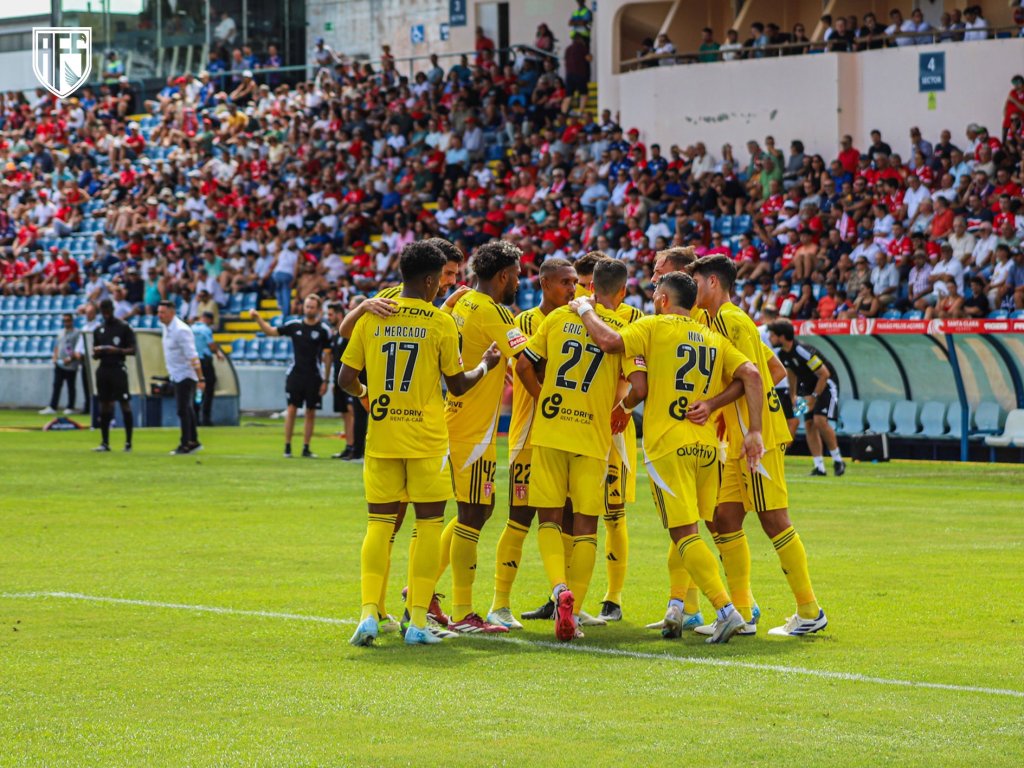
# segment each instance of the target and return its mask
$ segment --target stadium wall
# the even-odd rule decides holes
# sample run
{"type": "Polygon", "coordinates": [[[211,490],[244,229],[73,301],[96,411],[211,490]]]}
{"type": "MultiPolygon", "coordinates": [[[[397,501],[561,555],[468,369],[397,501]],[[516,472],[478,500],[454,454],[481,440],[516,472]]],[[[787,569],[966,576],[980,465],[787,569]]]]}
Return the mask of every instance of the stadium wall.
{"type": "Polygon", "coordinates": [[[654,68],[614,74],[607,59],[598,66],[600,107],[620,112],[621,122],[644,126],[643,141],[661,143],[666,151],[674,142],[685,146],[699,140],[707,143],[709,152],[717,157],[723,143],[731,143],[738,157],[745,159],[744,142],[773,134],[781,148],[797,137],[803,140],[808,151],[832,157],[842,133],[852,134],[856,146],[866,146],[869,132],[877,127],[895,151],[907,158],[910,126],[919,125],[930,140],[937,139],[939,129],[950,128],[954,141],[961,141],[967,124],[978,121],[999,135],[1003,107],[1012,76],[1024,69],[1024,38],[887,49],[859,54],[836,53],[654,68]],[[934,109],[927,93],[918,93],[919,54],[945,51],[946,90],[935,94],[934,109]]]}
{"type": "MultiPolygon", "coordinates": [[[[416,56],[474,50],[475,27],[482,24],[487,35],[498,43],[498,31],[494,22],[498,3],[467,0],[467,21],[465,26],[451,27],[449,41],[440,40],[440,25],[449,21],[449,0],[311,0],[307,0],[308,44],[311,49],[316,38],[323,37],[334,50],[347,55],[364,55],[374,59],[380,56],[381,44],[389,44],[395,57],[416,56]],[[413,44],[411,34],[412,26],[424,25],[425,40],[422,44],[413,44]]],[[[533,43],[538,24],[546,22],[559,40],[559,51],[569,43],[568,20],[576,5],[575,0],[511,0],[508,4],[508,37],[510,44],[533,43]]],[[[399,71],[405,73],[408,65],[399,63],[399,71]]]]}

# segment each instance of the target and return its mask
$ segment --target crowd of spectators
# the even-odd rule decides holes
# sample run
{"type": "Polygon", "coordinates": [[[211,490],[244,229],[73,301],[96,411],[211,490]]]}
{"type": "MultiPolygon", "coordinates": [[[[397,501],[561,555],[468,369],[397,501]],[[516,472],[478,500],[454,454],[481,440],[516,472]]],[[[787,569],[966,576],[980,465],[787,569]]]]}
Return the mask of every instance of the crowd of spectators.
{"type": "Polygon", "coordinates": [[[1024,308],[1022,177],[1024,78],[1014,77],[1003,124],[995,130],[973,124],[957,134],[910,129],[906,137],[883,137],[875,130],[866,145],[844,136],[835,155],[812,154],[794,137],[785,152],[770,136],[740,149],[725,145],[715,157],[704,143],[663,148],[643,141],[643,127],[623,127],[606,110],[598,119],[574,109],[554,57],[524,57],[508,64],[487,47],[445,69],[437,61],[408,79],[385,57],[380,68],[334,56],[313,79],[293,87],[262,82],[243,69],[237,85],[218,87],[209,71],[175,77],[147,104],[148,117],[130,121],[116,88],[59,102],[48,95],[7,94],[0,103],[0,285],[4,294],[82,293],[91,301],[114,298],[119,316],[155,313],[160,300],[180,298],[194,315],[227,307],[231,293],[260,291],[290,313],[311,293],[342,303],[398,282],[397,254],[411,240],[439,234],[469,253],[492,237],[513,240],[523,251],[522,305],[532,303],[540,263],[552,255],[574,259],[595,248],[628,263],[631,273],[627,303],[650,310],[655,252],[675,245],[730,255],[739,266],[738,302],[756,317],[768,302],[789,318],[871,316],[894,308],[944,316],[983,315],[996,308],[1024,308]],[[86,255],[77,260],[50,239],[79,234],[88,222],[95,226],[86,255]]]}
{"type": "MultiPolygon", "coordinates": [[[[747,38],[741,42],[741,32],[735,29],[726,30],[725,41],[716,41],[713,28],[704,28],[698,50],[680,55],[667,33],[661,33],[655,38],[645,38],[636,54],[636,64],[641,68],[682,64],[799,55],[829,51],[850,52],[942,42],[956,42],[988,39],[993,33],[980,5],[970,5],[962,11],[958,9],[942,13],[939,24],[934,26],[925,21],[923,12],[916,7],[907,18],[899,8],[889,11],[888,24],[883,24],[874,13],[867,13],[863,17],[823,15],[820,19],[823,31],[820,40],[811,40],[803,23],[797,21],[787,33],[777,23],[756,21],[750,24],[747,38]]],[[[1024,9],[1018,3],[1013,16],[1015,28],[1006,32],[1006,36],[1024,37],[1024,9]]]]}

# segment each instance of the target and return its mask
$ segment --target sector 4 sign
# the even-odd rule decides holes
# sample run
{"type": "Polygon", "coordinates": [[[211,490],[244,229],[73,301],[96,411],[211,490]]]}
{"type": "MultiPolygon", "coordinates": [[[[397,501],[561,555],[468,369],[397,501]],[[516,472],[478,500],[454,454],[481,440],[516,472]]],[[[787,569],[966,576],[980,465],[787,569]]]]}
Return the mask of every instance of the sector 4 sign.
{"type": "Polygon", "coordinates": [[[65,98],[87,81],[92,69],[92,29],[88,27],[33,27],[33,70],[40,83],[48,90],[59,98],[65,98]]]}

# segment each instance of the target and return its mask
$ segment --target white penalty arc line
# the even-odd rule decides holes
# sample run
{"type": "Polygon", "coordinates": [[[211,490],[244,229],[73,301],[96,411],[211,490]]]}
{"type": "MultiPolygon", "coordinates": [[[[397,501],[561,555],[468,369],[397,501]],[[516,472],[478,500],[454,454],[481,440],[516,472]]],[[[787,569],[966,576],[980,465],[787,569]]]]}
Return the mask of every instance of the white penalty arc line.
{"type": "MultiPolygon", "coordinates": [[[[1008,697],[1024,699],[1024,691],[1016,690],[887,678],[851,673],[724,659],[675,655],[560,643],[501,636],[468,635],[472,638],[481,638],[522,647],[701,666],[729,668],[888,686],[946,691],[1008,697]]],[[[90,595],[80,593],[47,591],[43,592],[0,593],[0,599],[62,599],[207,613],[309,622],[341,626],[358,624],[356,620],[302,614],[164,602],[90,595]]]]}

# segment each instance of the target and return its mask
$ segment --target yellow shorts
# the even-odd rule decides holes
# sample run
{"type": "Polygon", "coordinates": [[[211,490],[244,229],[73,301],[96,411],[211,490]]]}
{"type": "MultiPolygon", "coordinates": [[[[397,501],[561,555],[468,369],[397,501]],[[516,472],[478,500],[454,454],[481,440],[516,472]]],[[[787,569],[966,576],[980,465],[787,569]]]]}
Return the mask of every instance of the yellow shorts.
{"type": "Polygon", "coordinates": [[[529,506],[529,488],[533,451],[531,446],[520,450],[509,464],[509,507],[520,507],[529,506]]]}
{"type": "Polygon", "coordinates": [[[484,447],[474,443],[463,443],[451,441],[449,446],[451,462],[455,480],[455,497],[458,502],[485,505],[492,505],[495,497],[496,445],[492,443],[484,447]]]}
{"type": "Polygon", "coordinates": [[[607,475],[608,493],[608,501],[610,508],[622,507],[627,503],[636,502],[637,448],[636,431],[631,421],[630,424],[622,435],[629,464],[622,459],[617,446],[618,436],[613,436],[612,446],[609,458],[607,475]]]}
{"type": "Polygon", "coordinates": [[[701,520],[709,521],[713,519],[718,497],[720,466],[717,446],[699,443],[682,446],[673,452],[646,463],[655,505],[665,528],[674,528],[693,524],[701,520]]]}
{"type": "Polygon", "coordinates": [[[451,466],[447,456],[426,458],[384,458],[365,455],[363,469],[364,489],[367,502],[373,504],[384,504],[399,501],[428,503],[450,500],[453,495],[453,482],[451,466]]]}
{"type": "Polygon", "coordinates": [[[769,510],[789,508],[784,462],[786,445],[767,450],[761,461],[762,470],[751,474],[743,458],[727,460],[723,466],[721,487],[719,493],[719,503],[742,503],[746,511],[764,512],[769,510]]]}
{"type": "Polygon", "coordinates": [[[529,505],[541,509],[563,508],[567,497],[572,499],[574,513],[595,516],[604,515],[606,508],[606,482],[607,460],[601,459],[537,445],[533,450],[529,495],[529,505]]]}

